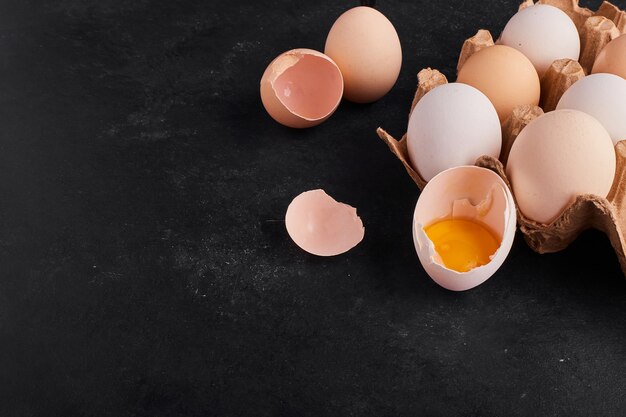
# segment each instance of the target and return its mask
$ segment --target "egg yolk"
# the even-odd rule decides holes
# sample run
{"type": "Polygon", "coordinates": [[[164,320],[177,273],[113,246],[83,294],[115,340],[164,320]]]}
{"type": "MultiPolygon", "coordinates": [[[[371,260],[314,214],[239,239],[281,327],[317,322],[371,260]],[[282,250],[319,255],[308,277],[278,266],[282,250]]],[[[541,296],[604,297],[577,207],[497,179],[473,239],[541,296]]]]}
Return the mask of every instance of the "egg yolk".
{"type": "Polygon", "coordinates": [[[423,229],[433,243],[445,266],[449,269],[459,272],[466,272],[472,269],[490,263],[490,256],[494,254],[500,245],[499,239],[485,225],[471,220],[461,219],[447,219],[431,224],[423,229]]]}

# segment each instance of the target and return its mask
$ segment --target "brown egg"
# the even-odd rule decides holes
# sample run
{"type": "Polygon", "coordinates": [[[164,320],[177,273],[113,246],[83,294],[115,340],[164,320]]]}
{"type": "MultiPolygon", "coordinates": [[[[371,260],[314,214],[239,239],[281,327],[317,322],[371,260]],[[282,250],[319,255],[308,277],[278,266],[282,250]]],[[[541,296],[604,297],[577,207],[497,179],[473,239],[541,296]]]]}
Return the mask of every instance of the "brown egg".
{"type": "Polygon", "coordinates": [[[351,9],[342,14],[333,25],[327,37],[324,52],[336,62],[342,72],[345,85],[344,96],[347,100],[358,103],[368,103],[378,100],[388,92],[396,82],[401,68],[402,56],[401,46],[396,30],[390,21],[378,11],[370,7],[360,6],[351,9]]]}
{"type": "Polygon", "coordinates": [[[614,74],[626,79],[626,33],[614,39],[603,48],[596,58],[594,65],[592,69],[592,73],[609,73],[614,74]]]}
{"type": "Polygon", "coordinates": [[[610,190],[615,175],[616,165],[615,151],[609,134],[596,118],[577,110],[557,110],[545,114],[534,120],[523,129],[512,146],[506,169],[519,208],[528,218],[543,224],[548,224],[555,220],[580,194],[590,194],[605,197],[610,190]]]}
{"type": "Polygon", "coordinates": [[[540,97],[540,81],[536,70],[528,58],[514,48],[502,45],[495,45],[481,50],[470,57],[465,63],[458,74],[457,82],[468,84],[478,89],[488,97],[495,107],[501,122],[510,116],[515,106],[528,104],[538,105],[540,97]]]}
{"type": "Polygon", "coordinates": [[[269,115],[283,125],[294,128],[305,128],[318,125],[331,116],[338,106],[341,100],[343,91],[343,79],[339,69],[332,59],[318,51],[307,49],[294,49],[281,54],[269,64],[262,77],[260,84],[260,93],[263,104],[269,115]]]}

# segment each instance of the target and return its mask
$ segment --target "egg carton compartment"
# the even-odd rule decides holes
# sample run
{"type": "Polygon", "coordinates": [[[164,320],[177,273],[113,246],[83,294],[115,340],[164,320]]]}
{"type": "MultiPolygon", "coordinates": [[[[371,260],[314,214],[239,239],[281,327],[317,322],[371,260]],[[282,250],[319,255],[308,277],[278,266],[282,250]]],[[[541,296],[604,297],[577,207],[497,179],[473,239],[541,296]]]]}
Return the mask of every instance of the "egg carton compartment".
{"type": "MultiPolygon", "coordinates": [[[[555,61],[541,79],[541,96],[539,106],[525,105],[516,107],[511,114],[502,124],[502,148],[499,160],[487,155],[476,159],[475,165],[489,169],[497,173],[512,190],[504,168],[511,148],[516,138],[525,126],[545,112],[554,110],[562,95],[570,86],[590,72],[597,55],[608,42],[626,32],[626,12],[605,0],[597,11],[580,7],[577,0],[540,0],[537,4],[552,5],[562,10],[572,19],[578,30],[581,41],[581,51],[579,61],[564,59],[555,61]]],[[[615,144],[616,158],[616,173],[611,190],[606,197],[588,194],[581,195],[550,224],[542,224],[528,218],[517,208],[518,225],[528,245],[539,254],[562,251],[583,231],[590,228],[598,229],[607,235],[617,255],[622,271],[626,274],[626,139],[615,144]]],[[[406,171],[421,190],[428,182],[411,166],[407,146],[407,133],[399,141],[379,126],[377,133],[404,166],[406,171]]],[[[435,69],[425,68],[417,74],[418,85],[410,110],[409,115],[422,97],[432,89],[448,82],[444,74],[435,69]]],[[[481,29],[475,35],[464,42],[459,57],[457,72],[472,54],[497,43],[488,30],[481,29]]],[[[519,10],[535,4],[533,0],[527,0],[520,5],[519,10]]]]}

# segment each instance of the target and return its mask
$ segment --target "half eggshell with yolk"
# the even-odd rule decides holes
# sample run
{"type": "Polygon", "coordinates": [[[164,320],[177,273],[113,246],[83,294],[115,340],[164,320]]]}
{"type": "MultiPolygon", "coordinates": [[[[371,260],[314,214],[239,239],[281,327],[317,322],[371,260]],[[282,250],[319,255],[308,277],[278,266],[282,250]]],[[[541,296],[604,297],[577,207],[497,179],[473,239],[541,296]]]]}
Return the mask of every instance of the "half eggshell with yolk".
{"type": "Polygon", "coordinates": [[[462,166],[449,169],[435,176],[424,188],[416,205],[413,222],[413,233],[415,248],[422,266],[431,278],[444,288],[455,291],[463,291],[478,286],[489,278],[500,268],[511,249],[516,229],[516,212],[514,199],[508,187],[498,175],[488,169],[472,166],[462,166]],[[443,219],[466,219],[486,226],[499,240],[499,246],[488,263],[465,272],[460,272],[447,268],[444,264],[433,243],[423,228],[443,219]]]}
{"type": "Polygon", "coordinates": [[[294,128],[302,128],[311,127],[321,123],[331,116],[340,103],[343,93],[343,79],[339,69],[332,59],[317,51],[309,49],[295,49],[281,54],[269,64],[262,77],[260,85],[261,98],[264,106],[270,116],[283,125],[294,128]]]}

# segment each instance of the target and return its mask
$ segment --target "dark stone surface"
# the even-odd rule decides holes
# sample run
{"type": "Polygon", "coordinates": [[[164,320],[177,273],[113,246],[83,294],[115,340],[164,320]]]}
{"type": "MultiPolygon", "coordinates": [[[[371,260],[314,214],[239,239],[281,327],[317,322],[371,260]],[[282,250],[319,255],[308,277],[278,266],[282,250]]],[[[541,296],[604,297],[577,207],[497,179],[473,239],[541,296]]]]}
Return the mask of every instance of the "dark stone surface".
{"type": "Polygon", "coordinates": [[[328,123],[300,132],[281,127],[264,114],[257,85],[265,67],[277,54],[295,47],[321,48],[334,18],[357,2],[77,0],[47,2],[4,0],[0,6],[0,416],[265,416],[294,415],[573,416],[626,414],[626,283],[607,239],[598,232],[587,232],[563,253],[541,256],[530,251],[519,234],[506,264],[491,280],[474,290],[458,294],[441,289],[425,275],[414,252],[409,225],[418,190],[373,131],[379,124],[398,136],[404,131],[419,68],[433,66],[452,76],[461,42],[482,26],[498,33],[516,8],[516,1],[377,1],[377,6],[397,27],[405,54],[402,72],[395,89],[381,101],[366,106],[343,103],[328,123]],[[300,192],[318,187],[358,208],[366,226],[365,240],[346,255],[324,260],[302,252],[288,239],[282,219],[289,201],[300,192]]]}

